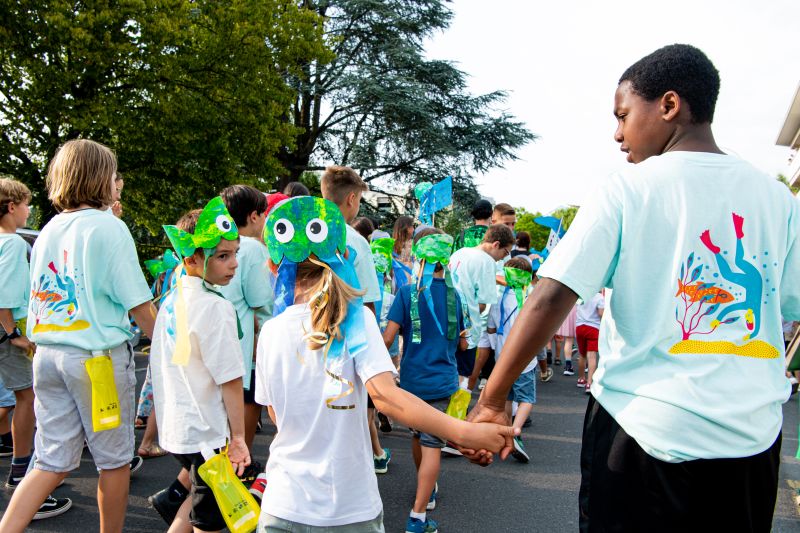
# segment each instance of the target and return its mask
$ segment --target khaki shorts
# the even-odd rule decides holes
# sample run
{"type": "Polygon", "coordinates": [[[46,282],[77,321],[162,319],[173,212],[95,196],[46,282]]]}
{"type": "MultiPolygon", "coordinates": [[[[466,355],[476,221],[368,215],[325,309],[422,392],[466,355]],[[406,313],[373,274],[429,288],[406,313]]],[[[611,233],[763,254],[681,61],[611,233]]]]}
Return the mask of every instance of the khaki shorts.
{"type": "Polygon", "coordinates": [[[36,461],[34,467],[40,470],[55,472],[68,472],[79,467],[85,438],[97,468],[105,470],[111,470],[130,463],[133,457],[134,445],[135,386],[136,382],[133,352],[127,342],[111,350],[111,356],[120,408],[121,424],[113,429],[97,432],[93,432],[92,417],[91,384],[84,363],[93,356],[88,352],[74,347],[59,345],[38,345],[34,360],[34,406],[37,422],[37,430],[35,439],[36,461]]]}
{"type": "Polygon", "coordinates": [[[286,532],[301,533],[384,533],[383,518],[383,511],[376,518],[371,520],[347,525],[322,527],[306,525],[286,520],[264,513],[261,514],[256,532],[259,533],[282,533],[286,532]]]}
{"type": "Polygon", "coordinates": [[[13,391],[19,391],[32,387],[33,381],[32,362],[26,351],[13,345],[10,340],[7,340],[0,344],[0,378],[8,390],[13,391]]]}

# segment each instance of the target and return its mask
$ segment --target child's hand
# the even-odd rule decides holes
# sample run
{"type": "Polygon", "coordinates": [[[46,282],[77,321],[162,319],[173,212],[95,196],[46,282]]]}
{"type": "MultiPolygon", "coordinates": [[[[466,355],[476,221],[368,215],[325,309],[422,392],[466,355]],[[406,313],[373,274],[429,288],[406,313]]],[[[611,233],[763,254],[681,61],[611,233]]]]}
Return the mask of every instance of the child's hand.
{"type": "Polygon", "coordinates": [[[10,340],[12,345],[23,350],[28,354],[32,353],[35,349],[35,345],[25,336],[24,335],[10,340]]]}
{"type": "Polygon", "coordinates": [[[243,437],[232,437],[228,445],[228,457],[237,476],[241,476],[243,473],[246,466],[250,465],[251,461],[249,451],[243,437]]]}
{"type": "MultiPolygon", "coordinates": [[[[469,423],[469,427],[466,429],[464,437],[457,444],[469,451],[476,450],[498,453],[505,448],[514,436],[518,436],[520,431],[510,426],[505,426],[493,423],[469,423]]],[[[491,454],[487,457],[489,464],[491,461],[491,454]]]]}

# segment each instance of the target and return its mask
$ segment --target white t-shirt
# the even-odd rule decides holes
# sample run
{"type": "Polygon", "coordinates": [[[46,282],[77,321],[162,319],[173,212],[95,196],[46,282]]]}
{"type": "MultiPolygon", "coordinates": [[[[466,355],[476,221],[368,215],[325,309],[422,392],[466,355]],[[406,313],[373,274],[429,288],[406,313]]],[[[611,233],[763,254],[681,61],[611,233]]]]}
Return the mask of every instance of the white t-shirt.
{"type": "Polygon", "coordinates": [[[472,248],[462,248],[453,253],[449,262],[449,266],[455,288],[460,292],[467,307],[472,326],[470,332],[468,343],[469,348],[475,348],[482,333],[486,328],[486,318],[481,315],[479,308],[479,304],[491,305],[497,302],[498,296],[496,277],[496,263],[491,256],[477,247],[472,248]]]}
{"type": "Polygon", "coordinates": [[[362,299],[364,303],[370,303],[380,300],[380,288],[378,283],[374,261],[369,243],[353,228],[348,224],[346,227],[346,244],[354,249],[357,254],[354,264],[357,278],[362,289],[366,291],[362,299]]]}
{"type": "MultiPolygon", "coordinates": [[[[395,371],[382,339],[375,317],[369,310],[364,309],[364,321],[367,334],[368,348],[353,359],[347,359],[337,373],[354,385],[353,393],[337,401],[333,405],[355,405],[354,409],[330,409],[325,401],[332,393],[330,387],[339,383],[326,376],[322,350],[311,351],[301,338],[304,331],[310,331],[310,312],[306,304],[291,305],[280,315],[265,323],[260,334],[257,350],[255,400],[261,404],[271,406],[275,412],[278,432],[271,445],[266,474],[269,481],[263,499],[262,512],[287,520],[320,527],[340,526],[374,519],[383,510],[375,474],[366,413],[367,395],[364,383],[377,374],[395,371]]],[[[336,365],[329,360],[328,367],[336,365]]]]}
{"type": "MultiPolygon", "coordinates": [[[[505,341],[509,334],[519,314],[518,306],[515,294],[513,290],[506,291],[504,286],[504,292],[498,304],[492,306],[489,313],[488,322],[488,328],[497,330],[495,337],[495,359],[499,361],[505,341]]],[[[535,354],[531,361],[522,372],[523,374],[535,369],[538,364],[538,360],[535,354]]]]}
{"type": "Polygon", "coordinates": [[[204,448],[216,449],[224,446],[229,435],[228,418],[222,396],[221,385],[243,376],[244,366],[237,331],[235,310],[230,302],[204,288],[200,278],[184,275],[179,282],[183,284],[183,294],[186,304],[191,350],[188,365],[180,366],[172,363],[175,344],[175,306],[178,293],[177,286],[165,299],[156,318],[150,360],[154,402],[157,418],[159,444],[167,451],[180,454],[198,453],[204,448]]]}
{"type": "Polygon", "coordinates": [[[604,309],[605,303],[603,295],[599,293],[593,296],[590,300],[579,305],[577,305],[576,314],[576,326],[587,325],[599,329],[601,322],[601,317],[599,310],[604,309]]]}
{"type": "Polygon", "coordinates": [[[539,271],[539,276],[557,279],[588,302],[603,286],[613,287],[600,327],[598,368],[591,386],[594,397],[650,456],[674,463],[694,459],[746,457],[760,453],[773,444],[782,426],[782,403],[789,399],[790,387],[784,376],[781,314],[788,319],[800,319],[800,204],[781,183],[737,158],[717,153],[670,152],[630,166],[613,175],[588,197],[566,234],[539,271]]]}

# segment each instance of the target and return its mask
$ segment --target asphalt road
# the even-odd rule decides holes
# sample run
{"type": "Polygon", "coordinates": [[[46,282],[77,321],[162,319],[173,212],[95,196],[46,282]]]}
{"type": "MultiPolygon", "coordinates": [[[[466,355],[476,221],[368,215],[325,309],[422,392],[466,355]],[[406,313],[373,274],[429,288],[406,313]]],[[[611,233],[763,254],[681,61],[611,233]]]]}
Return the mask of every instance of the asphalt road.
{"type": "MultiPolygon", "coordinates": [[[[577,530],[577,494],[579,483],[579,457],[581,428],[586,402],[586,395],[574,385],[575,379],[560,375],[560,367],[555,367],[558,372],[550,383],[538,385],[539,402],[534,409],[532,426],[524,430],[523,437],[533,461],[529,464],[520,464],[512,458],[485,468],[477,467],[460,458],[444,458],[439,482],[440,492],[438,507],[430,516],[439,522],[441,531],[478,532],[568,532],[577,530]]],[[[403,532],[407,515],[414,497],[415,475],[410,450],[410,433],[405,428],[395,427],[394,431],[381,437],[383,445],[391,449],[393,456],[388,473],[378,477],[384,506],[386,532],[403,532]]],[[[32,523],[30,531],[61,533],[87,533],[100,529],[95,496],[97,474],[90,456],[85,452],[80,469],[69,477],[64,485],[56,490],[56,496],[73,498],[73,509],[61,516],[32,523]]],[[[144,466],[132,479],[125,531],[138,532],[165,531],[165,524],[147,502],[147,496],[169,484],[179,469],[175,460],[168,456],[146,461],[144,466]]],[[[793,500],[792,480],[800,480],[800,462],[793,458],[797,448],[798,408],[797,395],[784,406],[784,448],[778,497],[773,532],[800,532],[800,518],[793,500]]],[[[274,427],[267,426],[256,440],[256,459],[264,463],[274,427]]],[[[145,358],[137,358],[139,384],[144,378],[145,358]]],[[[5,509],[11,494],[0,491],[0,511],[5,509]]],[[[0,464],[0,476],[5,479],[10,460],[4,458],[0,464]]]]}

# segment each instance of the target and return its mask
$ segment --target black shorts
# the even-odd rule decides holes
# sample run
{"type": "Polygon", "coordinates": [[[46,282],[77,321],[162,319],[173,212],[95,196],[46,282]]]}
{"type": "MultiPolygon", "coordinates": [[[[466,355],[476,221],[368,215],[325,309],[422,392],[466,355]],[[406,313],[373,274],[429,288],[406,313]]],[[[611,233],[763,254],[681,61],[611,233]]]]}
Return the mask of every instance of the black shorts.
{"type": "Polygon", "coordinates": [[[459,376],[470,377],[474,369],[476,358],[477,348],[469,348],[463,351],[457,350],[455,356],[457,364],[457,371],[459,376]]]}
{"type": "Polygon", "coordinates": [[[258,404],[255,400],[255,366],[254,366],[251,372],[250,389],[243,389],[244,393],[244,404],[258,404]]]}
{"type": "Polygon", "coordinates": [[[770,448],[754,456],[728,459],[704,459],[675,463],[661,461],[650,456],[623,430],[603,407],[591,395],[584,423],[581,463],[582,477],[579,496],[580,532],[633,531],[662,532],[726,531],[747,532],[770,532],[776,502],[781,442],[780,433],[770,448]]]}
{"type": "Polygon", "coordinates": [[[190,495],[192,504],[190,515],[190,524],[204,531],[218,531],[224,529],[226,525],[210,487],[204,482],[196,471],[205,461],[200,453],[192,454],[173,454],[182,467],[189,471],[191,483],[190,495]]]}

